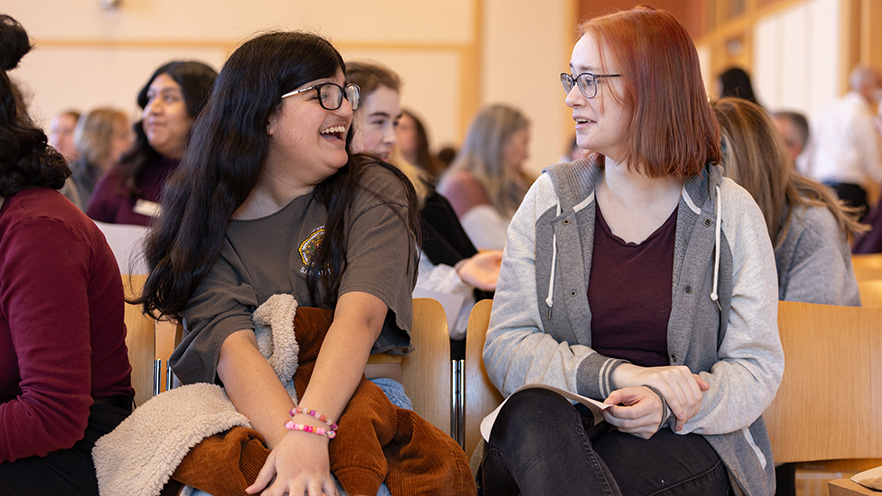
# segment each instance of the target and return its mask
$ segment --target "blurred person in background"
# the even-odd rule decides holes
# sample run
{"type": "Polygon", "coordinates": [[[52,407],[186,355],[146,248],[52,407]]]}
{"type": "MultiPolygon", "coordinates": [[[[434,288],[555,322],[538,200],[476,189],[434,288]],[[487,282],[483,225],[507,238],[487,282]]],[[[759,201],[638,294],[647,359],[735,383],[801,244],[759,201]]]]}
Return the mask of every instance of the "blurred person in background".
{"type": "Polygon", "coordinates": [[[135,142],[132,148],[125,153],[118,164],[100,179],[94,190],[86,211],[89,216],[97,221],[122,224],[149,225],[152,219],[158,217],[160,212],[159,200],[166,180],[179,165],[188,144],[192,125],[204,105],[217,75],[216,71],[204,63],[196,61],[172,61],[159,67],[140,91],[137,100],[142,110],[142,119],[135,126],[135,142]]]}
{"type": "Polygon", "coordinates": [[[776,127],[762,108],[745,100],[733,98],[725,98],[712,104],[720,126],[724,149],[721,163],[727,176],[734,180],[751,194],[763,213],[774,249],[778,276],[778,300],[837,305],[860,306],[860,298],[851,260],[849,237],[865,232],[868,228],[858,223],[856,210],[844,206],[828,188],[797,173],[793,165],[793,159],[776,127]]]}
{"type": "Polygon", "coordinates": [[[81,116],[80,112],[70,109],[61,112],[52,118],[49,125],[48,138],[48,144],[56,149],[64,158],[68,164],[77,158],[77,150],[74,143],[74,135],[77,124],[81,116]]]}
{"type": "Polygon", "coordinates": [[[805,115],[801,113],[793,111],[778,111],[771,114],[772,120],[779,131],[793,163],[797,165],[797,170],[802,170],[805,164],[800,164],[800,157],[808,145],[810,134],[810,130],[808,121],[805,115]]]}
{"type": "Polygon", "coordinates": [[[460,224],[449,202],[428,184],[422,171],[394,150],[401,143],[395,125],[403,115],[400,105],[401,80],[395,72],[379,64],[354,61],[346,64],[346,81],[361,87],[361,102],[354,114],[354,131],[352,151],[370,153],[388,157],[387,161],[401,170],[413,183],[419,199],[422,248],[415,294],[442,293],[446,298],[439,298],[442,302],[456,307],[452,311],[456,318],[449,322],[452,359],[464,358],[465,337],[470,311],[477,300],[492,297],[498,275],[502,252],[497,250],[479,254],[460,224]]]}
{"type": "Polygon", "coordinates": [[[850,91],[832,105],[813,117],[811,126],[812,144],[806,156],[806,170],[810,176],[831,188],[845,204],[860,209],[864,215],[869,207],[868,195],[875,196],[882,181],[882,157],[879,137],[875,124],[882,85],[882,75],[874,68],[858,64],[850,74],[850,91]]]}
{"type": "MultiPolygon", "coordinates": [[[[48,137],[48,144],[56,149],[64,158],[69,166],[77,157],[77,152],[74,142],[75,129],[81,115],[77,110],[65,110],[56,115],[50,122],[48,137]]],[[[86,204],[80,197],[73,178],[69,177],[59,191],[75,205],[82,210],[86,204]]]]}
{"type": "Polygon", "coordinates": [[[722,72],[718,77],[717,82],[717,90],[718,98],[732,97],[744,99],[753,103],[759,105],[751,81],[749,74],[743,69],[738,67],[730,67],[722,72]]]}
{"type": "Polygon", "coordinates": [[[521,169],[528,156],[530,125],[526,117],[518,110],[508,105],[498,104],[487,107],[477,114],[470,125],[464,142],[454,161],[438,183],[438,192],[448,199],[474,245],[480,250],[502,249],[505,245],[507,226],[533,180],[521,169]]]}
{"type": "Polygon", "coordinates": [[[134,135],[126,112],[112,108],[95,108],[80,119],[75,130],[74,139],[79,157],[71,163],[72,177],[76,185],[81,202],[87,205],[98,180],[118,162],[123,153],[134,144],[134,135]]]}
{"type": "Polygon", "coordinates": [[[424,125],[414,112],[408,109],[402,109],[397,129],[399,152],[406,161],[419,167],[426,172],[426,179],[428,183],[434,186],[447,167],[445,163],[431,153],[427,131],[424,125]]]}

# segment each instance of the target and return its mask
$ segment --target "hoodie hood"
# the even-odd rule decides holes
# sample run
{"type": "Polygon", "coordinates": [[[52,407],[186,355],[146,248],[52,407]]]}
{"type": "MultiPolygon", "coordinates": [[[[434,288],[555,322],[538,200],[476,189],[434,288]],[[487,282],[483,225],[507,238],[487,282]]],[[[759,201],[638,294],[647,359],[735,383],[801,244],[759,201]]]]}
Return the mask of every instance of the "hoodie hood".
{"type": "MultiPolygon", "coordinates": [[[[703,208],[715,219],[713,284],[709,297],[721,310],[718,293],[720,274],[720,252],[722,229],[722,205],[720,185],[723,175],[722,167],[708,163],[700,174],[688,178],[681,189],[680,208],[687,208],[697,215],[701,215],[703,208]]],[[[568,164],[556,164],[542,171],[550,174],[555,184],[561,184],[561,180],[570,186],[569,188],[555,188],[558,198],[555,219],[559,219],[565,211],[577,212],[590,205],[594,208],[596,180],[599,176],[599,167],[587,158],[568,164]]],[[[547,293],[544,301],[547,308],[547,319],[551,320],[554,301],[554,276],[557,266],[557,236],[556,231],[551,237],[552,265],[548,280],[547,293]]]]}

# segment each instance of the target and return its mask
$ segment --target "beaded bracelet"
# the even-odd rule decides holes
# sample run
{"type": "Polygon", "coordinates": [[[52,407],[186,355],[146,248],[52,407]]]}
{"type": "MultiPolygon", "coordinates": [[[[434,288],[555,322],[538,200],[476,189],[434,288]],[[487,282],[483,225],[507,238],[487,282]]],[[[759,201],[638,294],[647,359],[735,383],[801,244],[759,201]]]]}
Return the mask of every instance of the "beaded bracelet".
{"type": "Polygon", "coordinates": [[[292,417],[297,414],[306,414],[311,416],[328,425],[332,431],[336,431],[338,427],[337,424],[333,422],[324,415],[319,413],[315,410],[308,410],[302,407],[298,406],[289,411],[289,413],[292,417]]]}
{"type": "Polygon", "coordinates": [[[294,430],[317,434],[318,435],[327,436],[329,440],[335,438],[337,434],[335,430],[327,430],[321,427],[316,427],[300,423],[296,423],[291,420],[287,420],[284,425],[286,429],[290,430],[294,430]]]}

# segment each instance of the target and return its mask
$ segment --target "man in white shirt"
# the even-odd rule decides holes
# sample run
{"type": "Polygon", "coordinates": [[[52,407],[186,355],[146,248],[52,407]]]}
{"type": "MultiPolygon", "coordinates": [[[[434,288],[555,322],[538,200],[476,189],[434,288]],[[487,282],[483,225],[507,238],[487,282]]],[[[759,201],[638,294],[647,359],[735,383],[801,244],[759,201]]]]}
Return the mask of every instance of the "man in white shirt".
{"type": "Polygon", "coordinates": [[[859,65],[852,70],[850,77],[851,90],[833,105],[814,117],[812,124],[812,145],[807,152],[807,168],[804,172],[832,188],[843,201],[853,206],[868,209],[867,190],[877,191],[882,180],[882,154],[880,150],[879,135],[874,124],[882,85],[882,77],[876,69],[859,65]]]}

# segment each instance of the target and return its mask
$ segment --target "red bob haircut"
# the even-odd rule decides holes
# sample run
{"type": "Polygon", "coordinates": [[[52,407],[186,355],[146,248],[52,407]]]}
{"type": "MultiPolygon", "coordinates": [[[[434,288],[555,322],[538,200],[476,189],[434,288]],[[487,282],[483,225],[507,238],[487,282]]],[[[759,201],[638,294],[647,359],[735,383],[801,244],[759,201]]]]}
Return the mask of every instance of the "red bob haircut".
{"type": "Polygon", "coordinates": [[[721,154],[719,127],[706,95],[696,50],[688,33],[669,12],[641,6],[632,10],[622,11],[588,20],[579,26],[582,35],[592,35],[601,49],[601,58],[605,53],[618,65],[617,72],[623,75],[624,95],[613,95],[632,113],[622,159],[650,177],[680,176],[687,177],[699,174],[706,163],[719,163],[721,154]]]}

